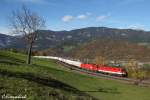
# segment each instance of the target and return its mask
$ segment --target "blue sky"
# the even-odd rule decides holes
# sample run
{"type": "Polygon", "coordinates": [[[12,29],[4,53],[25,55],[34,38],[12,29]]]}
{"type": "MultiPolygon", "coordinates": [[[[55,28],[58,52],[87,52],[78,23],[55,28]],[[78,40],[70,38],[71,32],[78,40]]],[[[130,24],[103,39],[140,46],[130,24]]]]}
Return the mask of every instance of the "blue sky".
{"type": "Polygon", "coordinates": [[[13,10],[20,9],[22,5],[23,4],[24,4],[33,11],[36,12],[46,20],[46,29],[58,31],[61,30],[69,30],[81,28],[86,27],[98,27],[103,26],[107,27],[120,28],[124,28],[143,29],[149,31],[150,31],[150,14],[149,12],[150,8],[149,3],[150,5],[150,0],[0,0],[0,33],[3,33],[8,34],[10,31],[9,27],[8,29],[9,23],[8,18],[13,10]]]}

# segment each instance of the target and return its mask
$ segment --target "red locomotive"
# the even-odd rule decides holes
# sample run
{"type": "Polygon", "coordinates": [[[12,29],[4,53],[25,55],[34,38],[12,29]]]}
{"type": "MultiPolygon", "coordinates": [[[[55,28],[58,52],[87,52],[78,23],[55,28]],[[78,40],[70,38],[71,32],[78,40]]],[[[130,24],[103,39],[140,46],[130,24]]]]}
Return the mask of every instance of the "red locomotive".
{"type": "Polygon", "coordinates": [[[111,67],[109,66],[103,65],[89,64],[81,64],[80,67],[81,68],[93,71],[101,72],[101,73],[113,75],[118,76],[127,76],[127,73],[124,68],[111,67]]]}

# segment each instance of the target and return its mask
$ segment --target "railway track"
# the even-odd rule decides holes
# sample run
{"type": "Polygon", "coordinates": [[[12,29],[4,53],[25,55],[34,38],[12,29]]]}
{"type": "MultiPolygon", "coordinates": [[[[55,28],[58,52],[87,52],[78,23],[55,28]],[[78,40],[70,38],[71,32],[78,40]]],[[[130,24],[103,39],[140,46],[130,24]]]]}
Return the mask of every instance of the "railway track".
{"type": "MultiPolygon", "coordinates": [[[[96,72],[89,71],[84,69],[79,68],[75,66],[70,65],[60,61],[57,61],[58,63],[71,70],[73,70],[80,73],[90,75],[91,76],[95,76],[101,78],[109,79],[113,80],[117,80],[128,83],[132,83],[132,84],[139,81],[139,80],[132,79],[123,77],[120,77],[108,75],[96,72]]],[[[144,86],[150,87],[150,82],[145,81],[142,81],[137,85],[144,86]]]]}

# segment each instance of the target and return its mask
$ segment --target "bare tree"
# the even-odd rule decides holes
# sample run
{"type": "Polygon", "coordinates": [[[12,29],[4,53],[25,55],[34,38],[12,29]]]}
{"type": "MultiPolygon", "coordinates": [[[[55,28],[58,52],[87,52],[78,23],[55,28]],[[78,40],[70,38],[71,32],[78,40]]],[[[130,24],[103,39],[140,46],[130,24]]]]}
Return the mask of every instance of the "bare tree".
{"type": "Polygon", "coordinates": [[[31,63],[31,58],[32,46],[35,41],[37,37],[38,30],[39,30],[45,27],[45,22],[42,17],[41,18],[38,14],[37,16],[37,13],[31,12],[27,7],[23,5],[21,10],[13,11],[12,14],[10,22],[10,24],[13,30],[13,33],[18,34],[19,34],[23,35],[27,44],[28,52],[26,63],[29,64],[31,63]]]}
{"type": "Polygon", "coordinates": [[[95,64],[100,65],[104,65],[105,64],[105,60],[104,57],[100,56],[96,56],[94,60],[95,64]]]}

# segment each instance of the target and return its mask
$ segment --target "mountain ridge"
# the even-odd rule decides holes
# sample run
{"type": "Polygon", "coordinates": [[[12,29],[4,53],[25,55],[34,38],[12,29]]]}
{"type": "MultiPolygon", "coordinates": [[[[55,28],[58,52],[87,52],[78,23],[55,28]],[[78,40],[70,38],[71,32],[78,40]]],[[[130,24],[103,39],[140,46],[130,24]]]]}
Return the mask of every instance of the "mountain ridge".
{"type": "MultiPolygon", "coordinates": [[[[54,48],[68,46],[76,46],[89,41],[98,39],[102,38],[115,39],[124,39],[128,41],[139,43],[150,43],[150,32],[148,31],[139,30],[127,29],[122,29],[103,27],[85,27],[87,28],[76,29],[68,31],[63,30],[63,31],[42,30],[39,30],[39,32],[38,37],[36,42],[33,46],[34,49],[37,50],[41,50],[49,48],[54,48]]],[[[26,48],[25,43],[25,41],[20,37],[5,35],[4,36],[0,34],[0,39],[1,43],[0,48],[11,48],[22,49],[26,48]],[[7,43],[8,39],[10,41],[9,44],[7,43]],[[7,38],[9,37],[10,39],[7,38]]]]}

